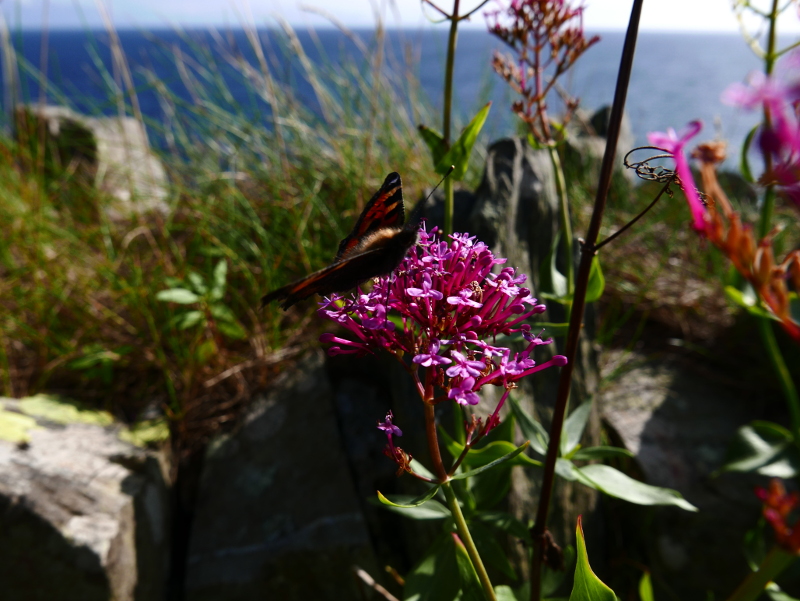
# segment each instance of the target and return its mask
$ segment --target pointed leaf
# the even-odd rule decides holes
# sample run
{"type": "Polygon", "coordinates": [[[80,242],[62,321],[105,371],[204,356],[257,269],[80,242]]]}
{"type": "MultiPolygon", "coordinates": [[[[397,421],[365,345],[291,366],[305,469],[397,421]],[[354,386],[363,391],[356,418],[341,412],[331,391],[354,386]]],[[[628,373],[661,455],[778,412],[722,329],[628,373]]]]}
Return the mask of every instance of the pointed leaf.
{"type": "Polygon", "coordinates": [[[175,316],[169,323],[178,329],[183,330],[190,328],[201,322],[205,322],[205,314],[201,311],[189,311],[175,316]]]}
{"type": "Polygon", "coordinates": [[[394,502],[390,500],[377,490],[378,499],[381,503],[398,508],[413,508],[421,506],[432,498],[438,490],[439,486],[433,486],[423,494],[409,501],[405,501],[401,498],[397,498],[399,502],[394,502]]]}
{"type": "Polygon", "coordinates": [[[579,449],[570,455],[570,459],[574,461],[577,460],[584,460],[584,461],[605,459],[622,458],[632,458],[636,456],[626,449],[618,447],[602,446],[579,449]]]}
{"type": "Polygon", "coordinates": [[[216,326],[223,335],[234,340],[242,340],[247,338],[247,333],[243,326],[237,322],[219,321],[216,326]]]}
{"type": "Polygon", "coordinates": [[[590,566],[582,528],[581,518],[579,515],[576,529],[577,547],[577,557],[573,589],[568,601],[616,601],[616,594],[596,576],[590,566]]]}
{"type": "Polygon", "coordinates": [[[591,412],[592,402],[588,401],[575,408],[564,423],[561,441],[561,454],[566,456],[577,447],[583,434],[591,412]]]}
{"type": "Polygon", "coordinates": [[[455,181],[461,181],[466,173],[472,149],[479,133],[485,122],[491,105],[491,103],[487,103],[473,118],[455,142],[447,152],[436,164],[435,171],[441,175],[445,175],[449,170],[451,165],[456,167],[451,176],[455,181]]]}
{"type": "Polygon", "coordinates": [[[558,458],[556,462],[555,471],[557,475],[569,481],[577,481],[591,488],[599,489],[596,484],[582,473],[580,469],[569,460],[565,458],[558,458]]]}
{"type": "Polygon", "coordinates": [[[203,277],[199,273],[192,271],[190,271],[187,276],[187,280],[188,280],[192,288],[198,295],[203,296],[208,292],[208,289],[205,282],[203,277]]]}
{"type": "Polygon", "coordinates": [[[460,601],[485,601],[482,587],[476,571],[474,567],[464,544],[456,534],[452,533],[455,549],[455,553],[461,587],[461,593],[459,597],[460,601]]]}
{"type": "Polygon", "coordinates": [[[753,472],[772,477],[790,478],[800,473],[800,454],[793,441],[792,434],[780,425],[764,421],[755,421],[738,429],[728,451],[728,459],[725,465],[721,468],[719,472],[730,471],[753,472]]]}
{"type": "Polygon", "coordinates": [[[395,495],[393,498],[393,504],[386,505],[378,498],[370,498],[369,502],[373,504],[384,506],[391,511],[402,515],[410,519],[423,521],[430,520],[447,519],[451,517],[450,510],[444,505],[435,499],[430,499],[424,505],[408,506],[416,501],[417,498],[407,495],[395,495]]]}
{"type": "Polygon", "coordinates": [[[211,290],[209,296],[210,300],[214,301],[219,300],[224,296],[225,292],[228,267],[227,260],[223,258],[217,264],[214,269],[212,277],[211,290]]]}
{"type": "Polygon", "coordinates": [[[469,526],[470,532],[477,548],[479,554],[484,561],[501,572],[508,578],[512,580],[516,580],[517,576],[501,545],[498,543],[490,529],[480,521],[471,520],[469,526]]]}
{"type": "Polygon", "coordinates": [[[697,511],[697,508],[684,499],[679,492],[669,489],[649,485],[633,479],[612,467],[602,464],[586,465],[577,469],[580,473],[594,483],[596,489],[610,496],[622,499],[638,505],[673,505],[688,511],[697,511]]]}
{"type": "Polygon", "coordinates": [[[542,456],[546,455],[547,449],[549,442],[549,435],[542,425],[531,416],[523,410],[519,403],[513,395],[509,395],[508,400],[513,413],[519,424],[523,434],[530,442],[533,450],[542,456]]]}
{"type": "Polygon", "coordinates": [[[529,530],[522,522],[507,512],[499,511],[480,511],[475,514],[475,518],[500,530],[520,539],[528,545],[532,545],[532,541],[529,530]]]}
{"type": "Polygon", "coordinates": [[[518,598],[515,594],[511,587],[507,585],[500,585],[495,588],[495,595],[497,601],[518,601],[518,598]]]}
{"type": "Polygon", "coordinates": [[[513,454],[513,459],[509,465],[521,465],[541,467],[542,463],[522,454],[515,453],[517,446],[510,442],[501,440],[492,442],[481,448],[470,450],[464,461],[465,464],[473,468],[478,468],[513,454]]]}
{"type": "Polygon", "coordinates": [[[752,170],[750,169],[748,155],[752,141],[759,127],[758,125],[753,127],[747,135],[745,139],[741,150],[739,170],[745,180],[750,183],[755,183],[755,179],[752,174],[752,170]]]}
{"type": "Polygon", "coordinates": [[[413,472],[436,482],[437,477],[432,473],[422,464],[418,460],[412,459],[410,463],[410,466],[413,472]]]}
{"type": "MultiPolygon", "coordinates": [[[[525,450],[529,445],[528,441],[511,452],[495,460],[476,469],[455,475],[450,479],[457,480],[469,478],[475,476],[493,468],[514,458],[525,450]]],[[[501,444],[504,444],[504,441],[496,441],[501,444]]]]}
{"type": "Polygon", "coordinates": [[[557,252],[561,235],[559,231],[554,238],[550,250],[540,264],[540,288],[538,296],[549,297],[556,299],[566,296],[568,292],[567,285],[567,279],[557,268],[556,264],[557,252]]]}
{"type": "Polygon", "coordinates": [[[602,295],[605,285],[605,281],[599,261],[599,257],[595,255],[592,260],[591,268],[587,288],[586,297],[585,299],[587,303],[597,301],[602,295]]]}
{"type": "Polygon", "coordinates": [[[644,572],[640,580],[639,585],[639,591],[640,601],[654,601],[654,597],[651,580],[649,572],[644,572]]]}
{"type": "Polygon", "coordinates": [[[456,558],[454,541],[451,533],[445,533],[437,538],[427,554],[418,565],[414,567],[406,577],[403,593],[403,601],[452,601],[459,592],[459,571],[456,558]]]}
{"type": "Polygon", "coordinates": [[[759,304],[759,301],[751,287],[748,284],[746,289],[743,291],[729,285],[725,287],[725,293],[729,300],[735,304],[743,308],[749,313],[760,318],[770,319],[778,321],[778,317],[773,313],[759,304]]]}
{"type": "Polygon", "coordinates": [[[424,141],[430,150],[434,165],[436,165],[440,162],[446,151],[443,137],[441,133],[425,125],[419,125],[418,130],[424,141]]]}
{"type": "Polygon", "coordinates": [[[183,288],[172,288],[174,289],[162,290],[156,294],[156,298],[161,301],[178,303],[179,304],[191,304],[197,302],[202,298],[190,290],[183,288]]]}

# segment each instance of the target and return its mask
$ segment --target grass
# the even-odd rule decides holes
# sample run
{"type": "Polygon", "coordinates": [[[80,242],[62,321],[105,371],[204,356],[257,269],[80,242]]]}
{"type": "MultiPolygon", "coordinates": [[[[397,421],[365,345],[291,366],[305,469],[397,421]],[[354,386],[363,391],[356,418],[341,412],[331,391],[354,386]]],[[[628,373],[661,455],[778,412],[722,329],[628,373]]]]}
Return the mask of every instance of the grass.
{"type": "MultiPolygon", "coordinates": [[[[426,149],[416,133],[417,122],[430,120],[411,79],[385,69],[382,34],[360,46],[361,56],[313,63],[290,27],[278,39],[265,41],[252,31],[249,38],[256,63],[246,62],[220,37],[214,47],[193,43],[193,54],[174,57],[193,100],[182,100],[147,72],[141,79],[158,92],[168,120],[154,125],[168,148],[160,153],[170,175],[169,214],[147,213],[119,221],[108,220],[102,208],[110,199],[76,179],[72,165],[58,165],[58,156],[34,143],[0,140],[0,217],[6,234],[0,244],[0,365],[2,394],[18,397],[48,390],[87,400],[130,422],[162,410],[173,419],[175,431],[189,446],[201,443],[233,417],[239,405],[281,369],[279,361],[314,339],[315,326],[309,321],[310,302],[285,313],[275,305],[259,311],[260,297],[269,290],[328,264],[359,210],[389,171],[400,169],[406,181],[406,197],[413,200],[422,190],[409,182],[430,183],[432,172],[426,165],[426,149]],[[316,115],[294,96],[293,87],[272,79],[273,62],[289,59],[300,65],[302,77],[311,84],[320,111],[316,115]],[[222,74],[239,77],[262,102],[260,115],[231,103],[222,74]],[[158,298],[161,292],[176,288],[207,291],[217,277],[220,297],[182,304],[158,298]]],[[[136,90],[101,72],[126,114],[136,114],[136,90]]]]}
{"type": "MultiPolygon", "coordinates": [[[[116,34],[110,30],[114,70],[109,74],[97,58],[97,77],[107,85],[108,105],[143,120],[136,98],[144,91],[156,91],[165,121],[147,124],[164,142],[160,156],[170,175],[169,214],[147,213],[112,222],[102,209],[110,200],[79,177],[73,165],[59,165],[56,155],[35,143],[0,139],[0,218],[6,234],[0,243],[0,393],[18,398],[44,391],[67,393],[130,422],[165,413],[173,425],[173,432],[188,448],[201,444],[233,419],[241,405],[282,369],[282,361],[312,344],[320,326],[311,319],[311,301],[284,312],[274,305],[259,311],[262,294],[327,264],[365,202],[390,170],[401,170],[410,200],[435,179],[416,125],[435,122],[415,80],[384,42],[381,28],[371,40],[354,39],[357,52],[342,60],[335,56],[312,57],[288,25],[280,34],[248,31],[249,48],[239,50],[221,34],[210,44],[185,35],[191,53],[167,48],[189,97],[178,96],[150,70],[131,76],[116,34]],[[289,62],[313,94],[298,99],[296,82],[274,78],[289,62]],[[246,86],[254,102],[246,106],[236,104],[227,90],[232,81],[246,86]],[[188,289],[181,303],[163,291],[188,289]]],[[[663,200],[635,229],[604,249],[601,256],[607,284],[598,339],[608,345],[638,339],[646,322],[655,320],[690,341],[705,341],[731,325],[733,313],[722,292],[729,265],[715,250],[704,246],[689,229],[685,201],[678,195],[663,200]]],[[[619,178],[613,184],[603,235],[609,235],[644,207],[657,191],[653,185],[631,186],[619,178]]],[[[585,230],[595,184],[577,173],[567,174],[578,232],[585,230]]],[[[741,209],[752,211],[744,193],[739,195],[741,209]]],[[[470,177],[475,184],[482,167],[475,163],[470,177]]]]}

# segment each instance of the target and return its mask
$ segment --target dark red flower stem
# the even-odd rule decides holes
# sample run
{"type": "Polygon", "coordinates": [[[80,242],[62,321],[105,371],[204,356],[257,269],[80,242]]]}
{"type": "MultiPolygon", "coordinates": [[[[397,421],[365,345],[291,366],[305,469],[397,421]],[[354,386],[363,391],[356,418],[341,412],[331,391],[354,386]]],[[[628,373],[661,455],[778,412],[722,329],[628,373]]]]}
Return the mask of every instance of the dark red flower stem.
{"type": "Polygon", "coordinates": [[[576,358],[585,305],[585,300],[592,260],[596,252],[595,246],[599,233],[616,156],[616,148],[622,120],[634,55],[643,0],[634,0],[622,55],[611,113],[606,146],[590,226],[582,246],[565,352],[568,362],[561,370],[557,397],[551,426],[549,443],[544,468],[543,480],[535,524],[531,531],[533,542],[533,552],[531,570],[531,601],[539,601],[541,597],[541,573],[547,520],[552,495],[556,463],[562,429],[566,414],[573,369],[576,363],[576,358]]]}

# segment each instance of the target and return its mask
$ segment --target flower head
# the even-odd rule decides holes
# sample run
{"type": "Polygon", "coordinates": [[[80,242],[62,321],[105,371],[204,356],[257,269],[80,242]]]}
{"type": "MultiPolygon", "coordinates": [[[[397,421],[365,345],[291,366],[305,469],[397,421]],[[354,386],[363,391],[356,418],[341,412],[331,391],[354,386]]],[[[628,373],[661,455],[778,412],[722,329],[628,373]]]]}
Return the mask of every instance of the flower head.
{"type": "Polygon", "coordinates": [[[706,229],[705,208],[696,189],[685,151],[685,147],[692,138],[697,135],[702,128],[702,123],[698,121],[693,121],[678,135],[672,127],[665,132],[652,132],[647,135],[651,144],[662,149],[672,155],[675,162],[679,183],[684,192],[692,214],[694,229],[700,233],[704,233],[706,229]]]}
{"type": "MultiPolygon", "coordinates": [[[[431,403],[453,400],[462,405],[475,405],[480,401],[479,392],[484,385],[498,385],[509,389],[521,378],[553,365],[563,365],[566,359],[560,356],[538,365],[532,356],[535,347],[551,342],[532,335],[527,320],[546,310],[524,286],[526,277],[508,266],[494,274],[494,268],[505,263],[505,259],[495,257],[485,244],[466,234],[452,234],[447,242],[440,239],[435,230],[427,232],[423,226],[420,231],[418,244],[410,250],[393,275],[376,279],[371,291],[346,297],[334,295],[322,302],[318,314],[335,322],[348,333],[339,336],[324,334],[320,340],[335,343],[327,352],[336,354],[349,353],[361,355],[385,349],[399,358],[406,354],[412,358],[410,364],[404,363],[416,378],[420,393],[426,402],[431,403]],[[522,352],[512,353],[511,349],[497,344],[497,337],[516,334],[527,344],[522,352]]],[[[382,426],[385,431],[391,423],[390,415],[382,426]]]]}
{"type": "Polygon", "coordinates": [[[790,526],[787,522],[790,513],[800,506],[800,496],[797,492],[787,493],[781,481],[777,479],[771,479],[768,489],[756,488],[756,494],[764,503],[763,514],[774,530],[777,543],[790,553],[800,554],[800,528],[796,522],[790,526]]]}

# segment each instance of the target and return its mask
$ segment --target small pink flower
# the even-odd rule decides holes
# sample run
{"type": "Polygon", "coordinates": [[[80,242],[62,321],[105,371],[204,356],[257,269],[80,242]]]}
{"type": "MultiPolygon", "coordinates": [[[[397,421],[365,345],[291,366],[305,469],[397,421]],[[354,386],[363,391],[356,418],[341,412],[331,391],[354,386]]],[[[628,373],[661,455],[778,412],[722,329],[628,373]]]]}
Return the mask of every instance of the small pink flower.
{"type": "Polygon", "coordinates": [[[665,132],[653,132],[648,134],[648,138],[651,144],[672,155],[675,162],[679,183],[684,192],[692,214],[694,230],[704,235],[706,229],[705,208],[697,192],[685,152],[685,148],[690,139],[697,135],[702,128],[702,122],[693,120],[679,136],[672,127],[665,132]]]}

